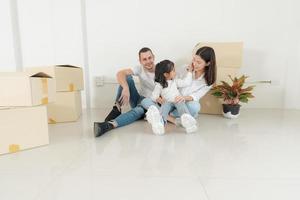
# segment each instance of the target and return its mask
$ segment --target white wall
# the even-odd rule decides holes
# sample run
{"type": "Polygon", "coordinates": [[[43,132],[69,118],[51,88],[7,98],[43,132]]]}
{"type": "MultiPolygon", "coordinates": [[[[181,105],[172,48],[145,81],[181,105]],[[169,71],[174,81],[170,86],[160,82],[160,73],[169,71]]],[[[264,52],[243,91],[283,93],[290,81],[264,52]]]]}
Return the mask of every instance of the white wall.
{"type": "Polygon", "coordinates": [[[52,9],[51,5],[50,0],[38,0],[40,1],[32,0],[28,0],[24,1],[18,1],[19,22],[20,26],[20,31],[21,41],[23,60],[23,64],[25,67],[30,66],[41,66],[50,64],[54,64],[54,50],[52,24],[51,13],[52,9]]]}
{"type": "MultiPolygon", "coordinates": [[[[81,4],[80,0],[27,0],[25,1],[18,1],[18,5],[20,29],[23,59],[23,63],[24,67],[41,66],[60,64],[70,64],[80,66],[84,68],[83,55],[82,30],[81,27],[81,4]]],[[[82,93],[84,107],[86,103],[85,92],[82,93]]]]}
{"type": "Polygon", "coordinates": [[[286,51],[287,61],[285,69],[286,69],[285,74],[285,87],[284,96],[285,98],[284,107],[290,109],[296,109],[294,108],[300,109],[300,52],[300,40],[299,36],[300,30],[300,25],[299,27],[300,22],[299,7],[300,4],[298,2],[294,4],[290,4],[290,9],[291,10],[287,11],[288,19],[287,23],[289,31],[288,35],[285,36],[289,38],[289,45],[286,51]]]}
{"type": "MultiPolygon", "coordinates": [[[[257,85],[255,92],[256,99],[243,107],[254,108],[281,108],[285,107],[298,108],[300,103],[295,100],[292,105],[287,101],[292,93],[288,88],[292,84],[300,86],[293,74],[286,70],[293,71],[299,68],[299,55],[289,55],[292,50],[299,51],[299,39],[295,36],[300,34],[296,21],[297,14],[298,2],[294,0],[281,1],[261,0],[244,1],[232,0],[228,1],[218,0],[207,1],[199,0],[173,1],[169,0],[165,1],[154,0],[150,2],[145,0],[131,0],[122,2],[116,1],[102,1],[88,0],[88,31],[91,72],[92,76],[103,75],[109,78],[114,77],[118,69],[137,64],[137,51],[144,46],[150,46],[155,52],[157,61],[168,58],[180,64],[189,57],[194,45],[201,41],[245,41],[244,65],[241,71],[252,78],[248,81],[272,80],[275,85],[257,85]],[[293,61],[288,61],[293,57],[293,61]]],[[[92,97],[92,105],[99,106],[99,102],[101,89],[95,87],[91,81],[92,97]]]]}
{"type": "MultiPolygon", "coordinates": [[[[267,80],[275,81],[275,85],[257,85],[255,92],[256,99],[242,107],[255,108],[300,108],[300,83],[298,78],[300,61],[299,17],[298,10],[300,3],[295,0],[276,1],[266,0],[213,0],[209,1],[199,0],[174,1],[168,0],[163,1],[129,0],[125,1],[107,0],[28,0],[24,1],[18,0],[18,17],[20,28],[20,42],[23,66],[35,66],[67,63],[86,67],[90,75],[90,82],[85,83],[91,90],[91,107],[108,107],[112,100],[115,85],[107,85],[103,87],[95,87],[94,76],[104,76],[110,80],[115,78],[115,73],[120,69],[138,64],[137,51],[144,46],[152,47],[157,61],[168,58],[174,61],[179,65],[190,60],[191,52],[195,44],[201,41],[209,42],[244,41],[244,63],[241,71],[252,78],[248,81],[267,80]],[[87,29],[85,30],[81,23],[82,17],[82,2],[86,4],[87,29]],[[88,49],[83,45],[87,39],[88,49]],[[81,34],[87,30],[87,37],[81,34]],[[84,60],[84,55],[88,55],[88,60],[84,60]]],[[[14,48],[9,4],[9,0],[3,0],[0,4],[1,21],[0,43],[0,65],[1,71],[15,70],[16,60],[14,56],[14,48]]]]}
{"type": "Polygon", "coordinates": [[[12,33],[11,9],[10,4],[10,0],[1,0],[0,3],[0,24],[1,28],[0,35],[0,71],[8,71],[8,72],[17,70],[16,69],[14,53],[14,48],[12,33]]]}

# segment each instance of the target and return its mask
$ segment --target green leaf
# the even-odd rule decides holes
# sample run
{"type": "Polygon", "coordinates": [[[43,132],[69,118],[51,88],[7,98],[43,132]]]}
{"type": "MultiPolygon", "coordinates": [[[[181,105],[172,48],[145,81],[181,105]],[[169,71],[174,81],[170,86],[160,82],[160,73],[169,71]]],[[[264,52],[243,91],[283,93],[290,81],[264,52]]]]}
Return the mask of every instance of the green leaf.
{"type": "Polygon", "coordinates": [[[228,95],[230,98],[235,98],[237,95],[235,92],[231,91],[230,92],[229,90],[228,95]]]}
{"type": "Polygon", "coordinates": [[[248,98],[239,98],[240,102],[247,103],[248,103],[248,98]]]}
{"type": "Polygon", "coordinates": [[[215,91],[217,92],[213,92],[212,95],[217,97],[221,97],[223,93],[219,91],[215,91]]]}

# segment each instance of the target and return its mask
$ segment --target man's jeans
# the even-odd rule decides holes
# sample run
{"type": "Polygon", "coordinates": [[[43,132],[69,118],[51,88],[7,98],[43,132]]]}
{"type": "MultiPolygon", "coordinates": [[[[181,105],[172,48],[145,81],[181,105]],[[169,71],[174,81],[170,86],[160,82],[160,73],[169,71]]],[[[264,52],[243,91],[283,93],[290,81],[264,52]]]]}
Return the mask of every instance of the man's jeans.
{"type": "MultiPolygon", "coordinates": [[[[129,89],[130,94],[130,98],[129,103],[131,107],[131,110],[118,116],[114,121],[117,123],[117,127],[121,127],[132,123],[144,117],[145,112],[144,108],[140,105],[140,102],[145,98],[139,94],[135,86],[134,80],[133,80],[132,76],[127,76],[127,81],[129,89]]],[[[120,97],[122,93],[122,89],[123,89],[120,85],[117,92],[116,101],[119,101],[120,97]]]]}

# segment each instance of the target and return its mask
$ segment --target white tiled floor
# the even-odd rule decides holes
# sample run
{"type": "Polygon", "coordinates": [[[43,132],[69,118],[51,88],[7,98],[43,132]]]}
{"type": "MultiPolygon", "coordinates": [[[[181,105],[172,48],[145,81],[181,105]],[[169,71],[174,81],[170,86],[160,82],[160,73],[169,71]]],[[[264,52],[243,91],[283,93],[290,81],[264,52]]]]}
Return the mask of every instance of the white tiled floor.
{"type": "Polygon", "coordinates": [[[151,130],[146,121],[141,120],[129,126],[114,130],[105,135],[95,139],[92,131],[93,121],[100,121],[108,111],[96,109],[84,113],[82,118],[76,123],[59,124],[50,126],[51,145],[8,155],[0,156],[0,200],[80,200],[84,199],[127,200],[157,199],[190,200],[295,200],[300,199],[300,111],[264,110],[259,109],[243,110],[239,119],[229,120],[219,116],[201,115],[199,119],[199,130],[196,134],[186,135],[183,129],[170,125],[165,136],[156,136],[151,134],[151,130]]]}

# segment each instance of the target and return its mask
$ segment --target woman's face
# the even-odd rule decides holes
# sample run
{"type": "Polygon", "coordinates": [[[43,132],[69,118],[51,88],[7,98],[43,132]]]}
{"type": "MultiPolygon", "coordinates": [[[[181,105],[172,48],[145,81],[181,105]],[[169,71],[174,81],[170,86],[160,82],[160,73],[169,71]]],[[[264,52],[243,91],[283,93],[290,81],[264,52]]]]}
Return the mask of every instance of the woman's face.
{"type": "Polygon", "coordinates": [[[194,71],[199,71],[204,69],[207,64],[200,56],[196,55],[194,55],[193,58],[192,62],[193,70],[194,71]]]}

